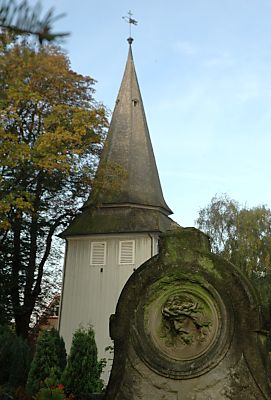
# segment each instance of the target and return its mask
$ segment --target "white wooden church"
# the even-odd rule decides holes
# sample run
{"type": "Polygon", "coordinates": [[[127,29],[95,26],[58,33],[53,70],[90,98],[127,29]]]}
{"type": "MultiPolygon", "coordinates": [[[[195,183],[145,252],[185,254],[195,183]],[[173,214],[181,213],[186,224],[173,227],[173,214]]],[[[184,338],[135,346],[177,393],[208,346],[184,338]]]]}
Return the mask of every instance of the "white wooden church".
{"type": "MultiPolygon", "coordinates": [[[[60,333],[63,337],[68,351],[70,347],[74,331],[80,326],[90,326],[94,327],[99,358],[108,358],[113,357],[105,351],[106,347],[112,345],[109,335],[109,318],[115,311],[115,307],[122,289],[127,280],[134,270],[158,252],[158,238],[161,233],[172,228],[175,224],[169,217],[172,212],[164,200],[150,138],[132,54],[132,38],[128,38],[129,51],[125,70],[96,177],[99,182],[80,214],[62,234],[66,241],[66,247],[59,326],[60,333]]],[[[110,362],[107,369],[110,369],[110,362]]]]}

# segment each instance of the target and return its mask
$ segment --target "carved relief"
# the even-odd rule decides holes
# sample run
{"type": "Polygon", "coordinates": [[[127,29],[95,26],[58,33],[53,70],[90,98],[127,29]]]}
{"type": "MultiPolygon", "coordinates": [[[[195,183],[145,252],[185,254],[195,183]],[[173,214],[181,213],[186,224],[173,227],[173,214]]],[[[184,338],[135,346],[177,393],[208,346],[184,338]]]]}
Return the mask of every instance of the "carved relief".
{"type": "Polygon", "coordinates": [[[191,300],[188,296],[182,295],[174,295],[169,297],[162,308],[163,322],[163,328],[164,334],[168,339],[166,343],[169,346],[175,346],[179,344],[190,346],[196,342],[202,343],[206,340],[209,332],[209,328],[212,324],[204,314],[204,307],[198,302],[191,300]]]}
{"type": "Polygon", "coordinates": [[[184,286],[182,289],[170,291],[167,294],[163,293],[161,297],[156,299],[149,308],[147,329],[156,347],[163,353],[174,360],[191,360],[205,353],[215,340],[219,329],[219,320],[217,307],[210,297],[206,295],[206,292],[195,290],[184,286]]]}
{"type": "Polygon", "coordinates": [[[223,358],[228,349],[233,327],[230,317],[227,312],[224,303],[214,287],[209,284],[192,282],[184,279],[176,279],[176,276],[172,275],[155,282],[146,293],[136,311],[136,315],[132,338],[137,354],[150,368],[155,370],[158,374],[175,379],[184,379],[199,375],[212,368],[223,358]]]}

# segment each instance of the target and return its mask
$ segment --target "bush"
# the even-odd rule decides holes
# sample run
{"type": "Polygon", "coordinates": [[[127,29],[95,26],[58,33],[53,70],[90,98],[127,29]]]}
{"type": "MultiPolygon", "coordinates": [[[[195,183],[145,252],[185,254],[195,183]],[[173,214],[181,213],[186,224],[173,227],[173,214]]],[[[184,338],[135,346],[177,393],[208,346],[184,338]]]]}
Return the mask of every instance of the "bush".
{"type": "Polygon", "coordinates": [[[13,339],[13,335],[11,331],[8,327],[1,326],[0,329],[0,367],[1,365],[0,372],[0,385],[6,385],[9,379],[10,369],[10,359],[11,357],[10,350],[12,346],[13,339]]]}
{"type": "Polygon", "coordinates": [[[31,354],[30,349],[28,345],[25,340],[20,337],[16,336],[14,332],[10,328],[6,326],[0,326],[0,384],[6,387],[9,391],[13,391],[19,387],[25,386],[30,365],[31,359],[31,354]]]}
{"type": "Polygon", "coordinates": [[[89,395],[95,392],[99,393],[103,388],[103,383],[100,377],[102,370],[102,362],[98,362],[97,355],[97,350],[93,328],[88,328],[87,330],[79,329],[74,333],[70,354],[67,361],[67,365],[62,378],[62,382],[63,382],[67,391],[72,393],[78,397],[81,397],[89,395]]]}
{"type": "Polygon", "coordinates": [[[27,390],[32,395],[38,392],[42,387],[46,386],[45,379],[49,380],[52,384],[56,385],[60,383],[60,379],[66,364],[66,352],[64,342],[55,329],[41,331],[37,341],[36,351],[31,365],[27,382],[27,390]]]}
{"type": "Polygon", "coordinates": [[[65,398],[64,390],[64,386],[60,384],[56,386],[52,386],[49,384],[51,383],[46,380],[45,382],[48,386],[45,388],[41,388],[37,395],[36,397],[35,395],[35,400],[64,400],[65,398]]]}

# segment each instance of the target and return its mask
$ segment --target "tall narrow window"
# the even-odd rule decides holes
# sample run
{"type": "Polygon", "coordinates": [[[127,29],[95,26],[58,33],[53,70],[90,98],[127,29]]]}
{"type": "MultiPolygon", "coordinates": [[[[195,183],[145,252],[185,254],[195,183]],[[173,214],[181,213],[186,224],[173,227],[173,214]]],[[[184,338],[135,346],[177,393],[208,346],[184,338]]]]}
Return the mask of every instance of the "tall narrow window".
{"type": "Polygon", "coordinates": [[[127,240],[123,241],[120,241],[119,244],[119,264],[126,264],[126,265],[130,264],[134,264],[135,260],[135,240],[127,240]]]}
{"type": "Polygon", "coordinates": [[[91,248],[90,261],[90,265],[95,265],[99,266],[107,264],[106,263],[106,242],[91,242],[91,248]]]}

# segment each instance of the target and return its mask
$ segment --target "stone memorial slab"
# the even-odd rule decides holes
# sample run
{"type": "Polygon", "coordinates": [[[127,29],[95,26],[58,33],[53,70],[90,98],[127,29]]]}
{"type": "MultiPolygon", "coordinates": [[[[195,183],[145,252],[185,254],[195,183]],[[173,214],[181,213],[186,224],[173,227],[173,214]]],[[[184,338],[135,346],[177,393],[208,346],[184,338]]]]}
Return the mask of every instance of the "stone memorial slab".
{"type": "Polygon", "coordinates": [[[255,290],[250,283],[234,265],[211,253],[208,237],[194,228],[181,228],[161,236],[159,254],[142,265],[129,279],[122,292],[115,313],[111,318],[110,327],[111,336],[114,341],[114,362],[109,382],[105,396],[105,400],[220,400],[224,399],[239,400],[271,400],[270,367],[267,344],[269,326],[263,312],[255,290]]]}

